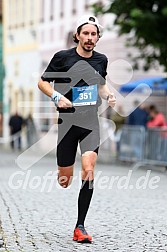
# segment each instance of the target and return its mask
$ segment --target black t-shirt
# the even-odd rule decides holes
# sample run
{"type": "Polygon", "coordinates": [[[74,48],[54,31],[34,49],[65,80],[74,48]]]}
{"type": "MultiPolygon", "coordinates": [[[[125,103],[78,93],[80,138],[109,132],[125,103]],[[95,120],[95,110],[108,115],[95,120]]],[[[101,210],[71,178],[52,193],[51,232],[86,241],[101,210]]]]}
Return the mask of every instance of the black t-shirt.
{"type": "Polygon", "coordinates": [[[18,115],[14,115],[13,117],[12,115],[9,121],[9,125],[11,128],[11,133],[13,134],[18,132],[21,131],[23,124],[23,119],[22,117],[18,115]]]}
{"type": "MultiPolygon", "coordinates": [[[[79,55],[76,51],[76,47],[66,50],[60,51],[54,55],[42,76],[41,77],[42,80],[50,82],[54,82],[54,89],[62,94],[72,102],[72,86],[78,87],[87,86],[97,84],[97,89],[101,85],[105,85],[105,78],[107,74],[106,70],[107,68],[107,61],[108,63],[107,57],[103,54],[93,51],[92,57],[86,58],[79,55]]],[[[97,108],[101,103],[101,99],[98,94],[98,98],[96,106],[97,108]]],[[[58,112],[68,111],[63,109],[58,108],[58,112]]],[[[68,109],[69,112],[73,112],[76,109],[72,108],[73,109],[68,109]]],[[[82,106],[81,110],[85,110],[85,106],[82,106]]],[[[91,104],[90,106],[86,106],[86,108],[93,107],[91,104]]]]}

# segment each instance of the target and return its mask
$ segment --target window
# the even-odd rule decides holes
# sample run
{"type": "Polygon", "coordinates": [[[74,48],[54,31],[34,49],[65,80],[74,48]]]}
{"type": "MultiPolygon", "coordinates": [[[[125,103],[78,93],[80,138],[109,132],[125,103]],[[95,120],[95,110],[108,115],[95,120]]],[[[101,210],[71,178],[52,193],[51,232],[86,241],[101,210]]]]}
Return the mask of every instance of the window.
{"type": "Polygon", "coordinates": [[[31,89],[29,92],[29,98],[30,110],[30,114],[34,113],[33,112],[33,92],[31,89]]]}
{"type": "Polygon", "coordinates": [[[30,25],[33,25],[34,21],[34,13],[35,15],[34,10],[34,6],[35,8],[34,4],[34,0],[29,0],[30,2],[30,18],[29,16],[30,21],[30,25]]]}
{"type": "Polygon", "coordinates": [[[19,9],[18,0],[16,0],[14,6],[14,16],[15,24],[15,28],[19,27],[18,26],[18,20],[19,16],[20,12],[19,14],[19,9]]]}
{"type": "Polygon", "coordinates": [[[25,23],[25,15],[26,7],[25,0],[22,0],[21,11],[21,26],[24,27],[25,23]]]}
{"type": "Polygon", "coordinates": [[[54,18],[54,1],[56,0],[51,0],[50,5],[50,20],[53,20],[54,18]]]}
{"type": "Polygon", "coordinates": [[[45,4],[45,0],[41,0],[41,4],[40,17],[40,22],[44,22],[44,14],[45,4]]]}
{"type": "Polygon", "coordinates": [[[45,41],[45,33],[43,29],[41,32],[41,42],[44,43],[45,41]]]}
{"type": "MultiPolygon", "coordinates": [[[[13,87],[13,83],[12,82],[8,82],[8,91],[10,94],[13,94],[13,87]]],[[[10,95],[9,98],[9,110],[11,114],[11,109],[13,106],[12,107],[13,95],[12,96],[12,98],[10,95]]]]}
{"type": "Polygon", "coordinates": [[[60,28],[60,38],[61,40],[64,39],[64,25],[61,25],[60,28]]]}
{"type": "MultiPolygon", "coordinates": [[[[20,88],[19,91],[19,100],[17,101],[24,102],[25,100],[25,94],[23,88],[20,88]]],[[[22,114],[24,114],[25,110],[25,107],[23,106],[22,105],[20,109],[22,114]]]]}
{"type": "Polygon", "coordinates": [[[61,0],[61,1],[60,5],[61,3],[60,10],[60,17],[63,17],[64,15],[64,0],[61,0]]]}
{"type": "Polygon", "coordinates": [[[16,78],[19,74],[19,62],[17,61],[15,61],[14,66],[14,74],[16,78]]]}
{"type": "Polygon", "coordinates": [[[16,7],[17,7],[16,17],[17,15],[17,25],[19,28],[22,24],[22,3],[23,5],[22,1],[18,0],[17,0],[16,4],[17,3],[16,7]]]}
{"type": "Polygon", "coordinates": [[[66,47],[69,48],[73,47],[75,44],[73,40],[73,31],[69,31],[67,34],[66,43],[66,47]]]}
{"type": "Polygon", "coordinates": [[[52,43],[54,40],[54,29],[52,27],[50,30],[50,42],[52,43]]]}
{"type": "Polygon", "coordinates": [[[10,30],[12,27],[12,5],[10,1],[10,0],[8,2],[9,11],[8,12],[9,28],[10,30]]]}
{"type": "Polygon", "coordinates": [[[88,5],[89,0],[85,0],[85,10],[88,10],[89,6],[89,3],[88,5]]]}
{"type": "Polygon", "coordinates": [[[11,106],[12,104],[11,108],[12,110],[12,106],[13,106],[16,112],[18,108],[18,91],[15,91],[14,102],[14,107],[13,105],[12,103],[11,106]]]}
{"type": "Polygon", "coordinates": [[[75,15],[76,13],[76,0],[73,0],[72,7],[72,14],[75,15]]]}

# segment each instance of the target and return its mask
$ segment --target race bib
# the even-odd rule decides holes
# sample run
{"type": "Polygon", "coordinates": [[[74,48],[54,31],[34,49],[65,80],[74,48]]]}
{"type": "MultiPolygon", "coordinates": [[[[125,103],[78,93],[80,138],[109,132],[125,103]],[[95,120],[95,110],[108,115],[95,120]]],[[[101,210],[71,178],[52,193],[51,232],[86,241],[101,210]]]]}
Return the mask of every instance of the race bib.
{"type": "Polygon", "coordinates": [[[93,85],[80,87],[73,87],[72,90],[72,100],[73,106],[79,106],[92,105],[96,105],[97,101],[98,93],[97,88],[97,84],[93,85]]]}

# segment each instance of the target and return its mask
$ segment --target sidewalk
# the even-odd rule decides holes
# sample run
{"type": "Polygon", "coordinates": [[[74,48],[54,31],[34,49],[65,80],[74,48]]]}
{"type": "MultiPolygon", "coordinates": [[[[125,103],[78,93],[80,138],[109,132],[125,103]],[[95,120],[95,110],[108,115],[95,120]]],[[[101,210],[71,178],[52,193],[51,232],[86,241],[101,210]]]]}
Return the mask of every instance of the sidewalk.
{"type": "Polygon", "coordinates": [[[129,185],[125,189],[125,178],[123,181],[123,176],[129,177],[129,168],[113,165],[107,165],[97,164],[96,170],[95,189],[93,197],[86,221],[86,227],[88,231],[93,237],[93,244],[79,244],[72,241],[72,236],[77,214],[77,199],[80,186],[80,182],[79,173],[81,164],[77,162],[74,174],[76,177],[69,189],[63,189],[59,187],[56,181],[56,165],[55,158],[49,155],[44,158],[28,170],[21,170],[15,163],[18,153],[14,153],[1,152],[0,157],[0,170],[1,174],[0,181],[0,251],[9,252],[42,252],[46,251],[63,252],[79,251],[88,252],[111,251],[126,252],[137,251],[154,252],[167,251],[167,226],[166,217],[167,185],[167,177],[165,173],[153,171],[149,174],[148,182],[151,178],[160,177],[160,182],[153,184],[159,186],[155,189],[150,189],[147,182],[146,189],[136,189],[137,182],[142,176],[146,177],[147,171],[140,169],[132,174],[129,185]],[[52,173],[53,180],[48,180],[44,186],[43,178],[48,172],[52,173]],[[12,185],[16,188],[11,189],[11,177],[15,175],[12,185]]]}

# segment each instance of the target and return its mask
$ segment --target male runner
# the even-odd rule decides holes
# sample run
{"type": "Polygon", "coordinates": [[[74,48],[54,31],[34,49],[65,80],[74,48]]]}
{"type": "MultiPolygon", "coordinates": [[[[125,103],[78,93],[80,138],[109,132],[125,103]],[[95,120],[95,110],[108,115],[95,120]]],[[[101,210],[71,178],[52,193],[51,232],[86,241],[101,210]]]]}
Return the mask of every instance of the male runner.
{"type": "Polygon", "coordinates": [[[57,157],[58,169],[58,180],[60,185],[65,188],[72,182],[73,170],[78,143],[79,143],[81,151],[82,175],[82,186],[79,193],[78,202],[78,217],[74,232],[73,240],[83,243],[86,242],[91,243],[92,238],[86,231],[84,225],[85,218],[87,213],[92,196],[93,191],[94,169],[98,153],[100,139],[99,132],[99,125],[97,113],[98,107],[101,103],[101,98],[106,99],[109,106],[114,107],[116,100],[114,96],[110,91],[105,83],[107,60],[106,56],[93,50],[100,37],[100,31],[101,27],[96,17],[92,16],[83,16],[78,21],[74,37],[74,41],[77,43],[77,47],[57,52],[53,57],[38,84],[39,89],[45,94],[50,97],[55,104],[59,112],[58,131],[57,157]],[[57,73],[66,72],[74,66],[72,80],[70,83],[68,78],[57,78],[51,77],[50,73],[57,73]],[[78,79],[79,75],[81,77],[74,86],[74,79],[78,79]],[[54,89],[53,89],[49,82],[54,82],[54,89]],[[74,64],[79,63],[77,66],[74,64]]]}

